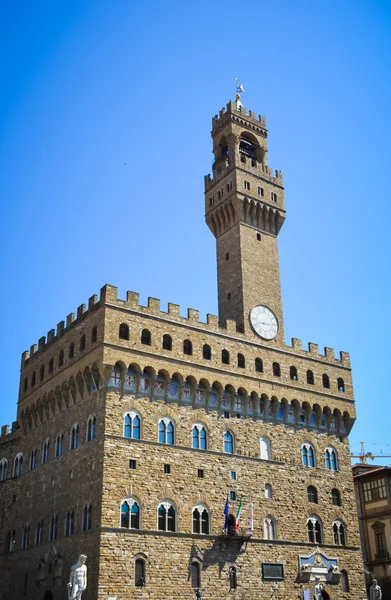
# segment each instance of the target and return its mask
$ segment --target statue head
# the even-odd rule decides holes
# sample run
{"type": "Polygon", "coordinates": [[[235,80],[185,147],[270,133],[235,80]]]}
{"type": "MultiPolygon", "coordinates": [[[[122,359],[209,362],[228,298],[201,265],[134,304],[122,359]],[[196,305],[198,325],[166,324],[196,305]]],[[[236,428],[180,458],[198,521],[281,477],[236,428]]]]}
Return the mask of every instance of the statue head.
{"type": "Polygon", "coordinates": [[[83,554],[79,556],[78,563],[81,565],[85,564],[86,560],[87,560],[87,556],[83,554]]]}
{"type": "Polygon", "coordinates": [[[373,583],[372,581],[373,585],[377,586],[375,585],[377,585],[377,580],[375,579],[373,579],[373,583]]]}

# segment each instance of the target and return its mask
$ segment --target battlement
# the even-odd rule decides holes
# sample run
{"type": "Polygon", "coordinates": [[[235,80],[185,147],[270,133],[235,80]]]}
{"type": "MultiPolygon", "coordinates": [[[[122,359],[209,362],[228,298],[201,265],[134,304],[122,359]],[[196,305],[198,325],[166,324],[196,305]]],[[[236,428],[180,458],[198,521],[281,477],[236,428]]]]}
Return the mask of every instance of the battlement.
{"type": "MultiPolygon", "coordinates": [[[[226,335],[254,343],[246,334],[239,330],[235,320],[226,320],[224,324],[219,323],[219,317],[208,313],[206,322],[200,320],[199,311],[188,307],[186,317],[181,316],[179,304],[168,302],[167,311],[161,310],[160,299],[149,297],[147,306],[140,304],[138,292],[127,291],[125,300],[118,298],[118,287],[106,284],[100,291],[100,297],[94,295],[89,299],[87,311],[85,303],[79,306],[75,317],[75,313],[70,313],[66,319],[66,324],[62,320],[57,326],[56,334],[53,329],[49,331],[47,337],[43,336],[39,339],[38,344],[31,345],[30,352],[24,351],[22,355],[22,367],[35,356],[39,356],[47,347],[81,321],[92,311],[101,306],[109,305],[125,309],[130,309],[141,314],[172,321],[184,325],[191,326],[221,335],[226,335]]],[[[301,356],[310,356],[326,363],[333,363],[350,369],[350,357],[348,353],[341,351],[336,359],[334,349],[326,347],[322,354],[319,350],[318,345],[310,342],[307,349],[303,349],[301,340],[297,338],[292,338],[291,345],[285,344],[280,350],[287,352],[294,350],[294,354],[301,356]]],[[[256,344],[270,348],[268,344],[256,339],[256,344]]]]}
{"type": "Polygon", "coordinates": [[[266,117],[258,115],[250,110],[248,110],[239,102],[235,102],[229,101],[226,106],[221,109],[219,113],[215,115],[212,119],[212,129],[219,126],[223,120],[227,115],[233,114],[236,116],[240,115],[244,119],[266,129],[266,117]]]}
{"type": "Polygon", "coordinates": [[[11,426],[11,430],[10,431],[10,426],[8,424],[1,426],[1,429],[0,436],[2,442],[4,438],[12,436],[15,433],[20,429],[18,422],[19,421],[14,421],[11,426]]]}
{"type": "MultiPolygon", "coordinates": [[[[251,173],[271,184],[279,187],[283,187],[283,174],[281,170],[275,170],[274,173],[272,168],[262,163],[257,163],[256,166],[251,168],[251,173]]],[[[215,174],[219,177],[215,179],[211,174],[204,175],[204,189],[206,193],[217,183],[216,179],[218,179],[219,186],[224,171],[229,172],[231,166],[228,161],[220,164],[220,170],[215,174]]]]}

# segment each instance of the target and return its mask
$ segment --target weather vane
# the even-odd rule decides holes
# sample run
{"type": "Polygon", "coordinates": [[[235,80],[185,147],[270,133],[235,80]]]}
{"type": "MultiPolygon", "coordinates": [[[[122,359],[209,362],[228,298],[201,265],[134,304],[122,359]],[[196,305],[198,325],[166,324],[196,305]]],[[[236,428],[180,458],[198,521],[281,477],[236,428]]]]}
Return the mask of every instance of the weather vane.
{"type": "Polygon", "coordinates": [[[239,84],[239,80],[236,76],[235,81],[236,79],[236,101],[240,101],[241,96],[245,91],[243,86],[240,82],[239,84]]]}

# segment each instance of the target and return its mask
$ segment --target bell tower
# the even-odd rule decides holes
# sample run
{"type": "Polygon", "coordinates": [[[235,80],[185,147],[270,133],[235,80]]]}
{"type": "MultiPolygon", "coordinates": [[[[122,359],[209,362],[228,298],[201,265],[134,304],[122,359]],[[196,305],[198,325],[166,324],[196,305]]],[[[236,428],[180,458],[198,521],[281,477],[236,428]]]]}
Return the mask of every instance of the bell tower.
{"type": "Polygon", "coordinates": [[[206,222],[216,238],[217,253],[219,318],[222,323],[227,319],[236,320],[238,329],[276,343],[283,342],[283,322],[277,237],[285,218],[284,193],[282,175],[280,171],[273,172],[267,165],[267,131],[265,118],[245,109],[238,94],[235,102],[229,102],[212,121],[212,132],[214,160],[212,176],[205,176],[205,206],[206,222]]]}

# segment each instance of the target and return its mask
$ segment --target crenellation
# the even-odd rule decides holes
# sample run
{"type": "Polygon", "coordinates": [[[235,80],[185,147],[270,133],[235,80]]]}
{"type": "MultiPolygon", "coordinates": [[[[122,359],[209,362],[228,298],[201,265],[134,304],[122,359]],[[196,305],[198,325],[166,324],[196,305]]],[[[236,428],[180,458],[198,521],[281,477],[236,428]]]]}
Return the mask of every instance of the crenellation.
{"type": "Polygon", "coordinates": [[[340,360],[343,365],[344,366],[350,368],[351,365],[350,360],[350,355],[349,353],[344,351],[340,351],[339,356],[340,354],[340,360]]]}
{"type": "Polygon", "coordinates": [[[34,355],[36,353],[37,349],[37,344],[33,344],[30,348],[30,356],[34,355]]]}
{"type": "Polygon", "coordinates": [[[43,337],[39,338],[38,343],[38,350],[41,350],[44,346],[46,342],[46,338],[45,336],[41,336],[43,337]]]}
{"type": "Polygon", "coordinates": [[[55,337],[55,331],[56,330],[52,329],[48,332],[47,337],[47,343],[50,343],[54,341],[55,337]]]}
{"type": "Polygon", "coordinates": [[[207,316],[207,324],[211,329],[216,331],[219,327],[218,316],[214,315],[212,315],[208,313],[207,316]]]}
{"type": "Polygon", "coordinates": [[[160,299],[157,299],[152,297],[148,297],[148,308],[152,314],[158,314],[161,312],[160,307],[160,299]]]}
{"type": "Polygon", "coordinates": [[[192,323],[200,323],[199,315],[199,311],[194,309],[188,308],[187,311],[187,319],[192,323]]]}
{"type": "Polygon", "coordinates": [[[292,343],[292,348],[297,349],[302,349],[302,340],[298,338],[293,338],[291,339],[292,343]]]}
{"type": "Polygon", "coordinates": [[[77,309],[77,319],[79,319],[85,312],[86,310],[86,306],[83,302],[77,309]]]}
{"type": "Polygon", "coordinates": [[[27,351],[25,351],[22,353],[21,364],[22,369],[23,367],[25,362],[29,359],[30,355],[31,354],[27,351]]]}
{"type": "Polygon", "coordinates": [[[59,336],[62,334],[65,328],[65,324],[64,319],[57,324],[57,326],[56,335],[59,336]]]}
{"type": "Polygon", "coordinates": [[[9,425],[7,424],[8,425],[3,425],[1,428],[1,435],[2,437],[8,435],[9,431],[9,425]]]}
{"type": "Polygon", "coordinates": [[[69,328],[74,321],[75,317],[75,313],[71,312],[66,318],[66,327],[69,328]]]}
{"type": "Polygon", "coordinates": [[[118,289],[116,286],[112,286],[107,284],[101,288],[100,293],[100,301],[104,304],[116,303],[117,302],[118,294],[118,289]]]}
{"type": "Polygon", "coordinates": [[[98,298],[97,294],[95,294],[91,296],[88,301],[88,309],[89,311],[93,309],[97,304],[98,302],[98,298]]]}
{"type": "Polygon", "coordinates": [[[180,315],[180,306],[177,304],[169,302],[168,305],[168,314],[172,317],[176,317],[177,319],[180,315]]]}
{"type": "Polygon", "coordinates": [[[212,126],[213,128],[219,125],[220,122],[229,115],[233,115],[242,117],[259,126],[259,124],[262,128],[266,128],[266,116],[258,115],[252,111],[247,109],[240,103],[229,101],[227,105],[220,110],[218,114],[215,114],[212,120],[212,126]]]}
{"type": "Polygon", "coordinates": [[[335,356],[334,349],[329,347],[325,347],[324,349],[324,353],[325,357],[332,361],[336,360],[335,359],[335,356]]]}
{"type": "Polygon", "coordinates": [[[135,292],[129,291],[127,291],[127,303],[130,307],[135,308],[137,308],[139,305],[139,294],[135,292]]]}
{"type": "Polygon", "coordinates": [[[311,354],[315,354],[319,355],[319,348],[318,344],[317,344],[310,342],[308,344],[308,349],[311,354]]]}

